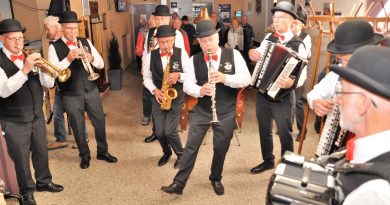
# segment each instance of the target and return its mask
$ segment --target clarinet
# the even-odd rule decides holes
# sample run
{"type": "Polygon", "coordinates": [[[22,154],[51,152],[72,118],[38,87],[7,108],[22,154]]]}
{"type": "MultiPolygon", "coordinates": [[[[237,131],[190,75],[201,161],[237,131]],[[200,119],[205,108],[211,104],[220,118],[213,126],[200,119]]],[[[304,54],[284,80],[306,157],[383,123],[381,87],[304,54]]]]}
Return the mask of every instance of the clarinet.
{"type": "Polygon", "coordinates": [[[215,70],[212,64],[212,55],[211,50],[210,48],[207,52],[208,58],[209,69],[208,70],[208,83],[212,86],[213,92],[211,98],[212,119],[210,123],[217,123],[219,122],[216,110],[216,103],[215,99],[216,87],[215,81],[210,78],[211,71],[215,71],[215,70]]]}

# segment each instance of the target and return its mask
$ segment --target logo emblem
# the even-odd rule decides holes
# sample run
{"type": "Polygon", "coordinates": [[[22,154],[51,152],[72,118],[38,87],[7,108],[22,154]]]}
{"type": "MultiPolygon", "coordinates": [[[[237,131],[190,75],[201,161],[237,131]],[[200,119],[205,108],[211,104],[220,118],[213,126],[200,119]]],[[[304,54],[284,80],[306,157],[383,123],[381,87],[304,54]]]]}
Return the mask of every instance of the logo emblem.
{"type": "Polygon", "coordinates": [[[179,66],[180,66],[178,62],[173,62],[172,65],[172,69],[175,70],[179,70],[179,66]]]}
{"type": "Polygon", "coordinates": [[[232,64],[229,62],[225,62],[224,67],[227,72],[231,72],[232,70],[232,64]]]}

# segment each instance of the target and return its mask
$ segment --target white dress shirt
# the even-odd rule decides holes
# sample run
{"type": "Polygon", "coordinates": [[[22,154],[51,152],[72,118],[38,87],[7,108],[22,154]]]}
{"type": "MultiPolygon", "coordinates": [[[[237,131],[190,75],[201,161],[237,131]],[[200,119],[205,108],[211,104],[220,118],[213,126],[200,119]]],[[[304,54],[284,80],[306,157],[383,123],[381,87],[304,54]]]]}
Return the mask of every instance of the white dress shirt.
{"type": "MultiPolygon", "coordinates": [[[[240,88],[248,86],[251,80],[251,77],[245,61],[239,51],[233,49],[234,61],[235,70],[235,74],[231,75],[225,74],[226,80],[224,85],[233,88],[240,88]]],[[[184,83],[184,92],[196,98],[203,97],[200,93],[201,86],[197,85],[197,82],[194,69],[195,70],[193,62],[193,55],[190,59],[190,67],[187,77],[186,81],[184,83]]],[[[218,69],[220,64],[221,54],[222,50],[219,48],[216,54],[218,55],[218,61],[212,61],[212,66],[216,69],[218,69]]],[[[209,67],[208,63],[205,64],[209,67]]]]}
{"type": "MultiPolygon", "coordinates": [[[[152,77],[152,73],[150,69],[151,53],[149,53],[145,56],[145,60],[144,64],[145,66],[143,70],[143,75],[144,85],[154,96],[153,90],[157,88],[154,84],[153,81],[152,77]]],[[[185,80],[190,66],[190,64],[189,58],[186,51],[182,49],[181,50],[181,60],[183,71],[183,73],[180,73],[180,77],[178,81],[182,84],[185,80]]],[[[168,64],[168,60],[166,56],[162,57],[161,57],[163,69],[164,72],[167,64],[168,64]]],[[[173,56],[173,49],[171,52],[173,56]]]]}
{"type": "MultiPolygon", "coordinates": [[[[182,51],[185,51],[184,39],[180,31],[179,30],[175,30],[176,35],[175,36],[175,40],[174,47],[181,48],[182,51]]],[[[149,49],[148,40],[150,33],[148,32],[145,39],[144,43],[144,47],[142,59],[142,65],[143,69],[145,66],[144,62],[146,61],[146,56],[149,52],[150,54],[149,49]]],[[[156,42],[156,44],[155,49],[159,48],[157,41],[156,42]]],[[[155,30],[156,33],[157,29],[157,27],[155,30]]],[[[154,39],[156,40],[158,39],[154,39]]]]}
{"type": "MultiPolygon", "coordinates": [[[[49,47],[48,52],[48,61],[52,64],[63,70],[64,70],[69,67],[69,65],[73,62],[69,62],[67,58],[65,58],[61,61],[59,61],[56,51],[52,43],[49,47]]],[[[102,58],[96,49],[88,39],[87,40],[89,45],[91,49],[91,51],[90,51],[93,57],[93,61],[91,63],[95,68],[99,69],[103,69],[104,67],[104,62],[102,58]]],[[[79,48],[78,47],[76,44],[76,46],[72,45],[70,45],[67,47],[71,50],[79,48]]],[[[68,41],[64,36],[60,39],[66,43],[68,41]]]]}
{"type": "MultiPolygon", "coordinates": [[[[376,179],[365,182],[347,196],[343,204],[346,205],[369,204],[371,205],[376,204],[390,204],[390,186],[389,182],[383,179],[376,179]]],[[[354,141],[354,151],[352,163],[364,163],[381,155],[390,151],[390,129],[367,137],[359,138],[354,141]]]]}
{"type": "Polygon", "coordinates": [[[312,90],[308,93],[307,94],[307,100],[311,109],[313,109],[313,101],[319,99],[327,99],[331,100],[334,94],[338,80],[339,80],[339,75],[333,72],[329,72],[320,82],[316,84],[312,90]]]}
{"type": "MultiPolygon", "coordinates": [[[[302,71],[299,79],[298,80],[296,87],[299,87],[303,85],[307,77],[307,70],[306,66],[305,66],[302,71]]],[[[265,52],[266,46],[266,41],[272,33],[268,33],[265,37],[260,45],[256,50],[262,54],[265,52]]],[[[281,40],[281,44],[284,45],[294,37],[294,35],[290,30],[282,34],[279,34],[284,36],[284,40],[283,41],[280,39],[281,40]]],[[[305,48],[301,43],[298,48],[298,52],[297,52],[299,56],[305,59],[307,59],[308,54],[305,48]]]]}
{"type": "MultiPolygon", "coordinates": [[[[28,79],[28,78],[21,70],[9,78],[7,76],[3,69],[0,66],[0,97],[5,98],[9,97],[10,96],[20,89],[23,85],[28,79]]],[[[47,74],[40,71],[39,72],[39,77],[41,85],[45,87],[50,88],[54,86],[54,78],[53,78],[47,74]]],[[[13,63],[20,69],[22,69],[24,65],[24,61],[18,59],[13,63]]],[[[13,55],[9,50],[4,47],[2,49],[6,56],[10,59],[10,56],[13,55]]],[[[22,52],[20,52],[18,55],[22,54],[22,52]]]]}

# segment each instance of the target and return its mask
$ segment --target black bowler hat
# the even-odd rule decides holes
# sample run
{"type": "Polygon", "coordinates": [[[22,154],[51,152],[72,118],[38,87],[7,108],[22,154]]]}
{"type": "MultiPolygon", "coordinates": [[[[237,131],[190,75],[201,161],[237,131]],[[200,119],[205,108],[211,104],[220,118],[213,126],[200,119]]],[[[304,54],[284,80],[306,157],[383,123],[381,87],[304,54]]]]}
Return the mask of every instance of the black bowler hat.
{"type": "Polygon", "coordinates": [[[271,9],[272,14],[273,14],[277,11],[279,11],[287,13],[293,17],[295,19],[297,19],[297,15],[295,11],[295,6],[289,2],[285,1],[281,2],[279,2],[275,7],[271,9]]]}
{"type": "Polygon", "coordinates": [[[338,74],[342,78],[352,83],[369,91],[385,98],[390,99],[390,71],[389,67],[390,63],[390,48],[377,46],[373,45],[368,45],[360,48],[355,51],[349,61],[347,67],[344,68],[337,65],[330,65],[332,71],[338,74]]]}
{"type": "Polygon", "coordinates": [[[300,12],[298,13],[297,14],[297,19],[303,23],[305,25],[306,25],[307,19],[307,15],[301,12],[300,12]]]}
{"type": "Polygon", "coordinates": [[[78,20],[77,15],[75,12],[69,10],[67,11],[66,11],[62,14],[60,18],[59,23],[80,23],[81,21],[82,20],[78,20]]]}
{"type": "Polygon", "coordinates": [[[157,28],[156,37],[159,38],[173,36],[177,35],[176,34],[176,33],[175,29],[168,25],[162,25],[157,28]]]}
{"type": "Polygon", "coordinates": [[[0,22],[0,35],[5,33],[14,32],[19,32],[19,31],[24,33],[26,30],[26,28],[21,26],[20,22],[18,20],[14,19],[5,19],[0,22]]]}
{"type": "Polygon", "coordinates": [[[328,51],[335,54],[348,54],[352,53],[361,46],[373,44],[377,44],[384,39],[383,35],[375,34],[371,25],[367,22],[363,20],[349,20],[341,24],[336,28],[335,37],[327,46],[328,51]]]}
{"type": "Polygon", "coordinates": [[[188,16],[185,15],[181,17],[183,18],[180,20],[184,21],[188,21],[188,19],[189,21],[188,16]]]}
{"type": "Polygon", "coordinates": [[[166,5],[157,5],[155,9],[155,12],[151,14],[153,14],[155,16],[170,16],[169,9],[166,5]]]}
{"type": "Polygon", "coordinates": [[[204,37],[209,36],[218,32],[219,30],[220,29],[215,29],[215,26],[212,20],[201,20],[196,26],[196,30],[194,36],[196,38],[200,38],[204,37]]]}

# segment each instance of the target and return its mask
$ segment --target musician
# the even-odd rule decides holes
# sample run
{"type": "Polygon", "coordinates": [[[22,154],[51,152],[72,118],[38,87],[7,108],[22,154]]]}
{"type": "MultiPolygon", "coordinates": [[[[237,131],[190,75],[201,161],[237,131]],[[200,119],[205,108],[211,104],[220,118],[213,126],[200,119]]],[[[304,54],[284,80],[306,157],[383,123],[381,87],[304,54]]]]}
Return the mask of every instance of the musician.
{"type": "Polygon", "coordinates": [[[102,58],[92,44],[86,39],[78,37],[78,25],[79,21],[75,12],[71,11],[66,11],[61,17],[59,22],[62,26],[63,37],[49,46],[48,56],[50,62],[61,69],[71,68],[72,74],[68,81],[62,83],[58,81],[57,83],[63,96],[63,102],[65,110],[69,116],[72,129],[73,129],[76,142],[81,159],[80,168],[85,169],[90,166],[90,151],[85,136],[85,118],[84,111],[87,113],[95,130],[95,136],[97,144],[97,159],[112,163],[117,163],[117,158],[108,153],[108,145],[106,139],[105,121],[102,104],[97,87],[96,82],[87,80],[89,74],[83,66],[81,59],[82,48],[78,48],[76,41],[81,41],[83,45],[92,53],[86,53],[86,57],[92,65],[99,69],[103,69],[104,63],[102,58]]]}
{"type": "MultiPolygon", "coordinates": [[[[64,123],[64,109],[62,103],[62,96],[60,92],[56,89],[55,94],[55,98],[53,106],[54,124],[54,133],[56,140],[55,142],[48,144],[48,150],[58,149],[67,147],[68,145],[66,141],[66,133],[64,123]]],[[[62,35],[61,24],[58,24],[59,18],[55,16],[49,16],[44,19],[44,27],[47,39],[48,39],[50,44],[51,44],[61,38],[62,35]]]]}
{"type": "Polygon", "coordinates": [[[164,153],[158,163],[158,166],[162,166],[167,163],[172,154],[171,147],[177,156],[177,160],[174,164],[174,168],[178,168],[180,158],[183,152],[182,144],[178,134],[177,127],[179,122],[182,105],[184,101],[183,84],[187,72],[188,66],[189,58],[185,51],[173,46],[175,40],[176,30],[168,25],[162,25],[157,28],[156,38],[160,47],[147,55],[144,69],[143,70],[143,75],[145,87],[154,95],[154,99],[152,99],[152,112],[155,125],[155,133],[158,137],[164,153]],[[169,96],[164,96],[166,91],[161,89],[164,83],[170,84],[177,91],[177,97],[172,100],[170,110],[162,110],[160,106],[164,101],[163,99],[169,96]],[[165,69],[169,69],[168,82],[164,82],[165,73],[165,69]]]}
{"type": "MultiPolygon", "coordinates": [[[[293,151],[292,126],[292,109],[294,96],[294,92],[291,92],[280,101],[275,101],[271,99],[266,95],[259,92],[257,93],[256,112],[260,134],[260,142],[263,162],[250,170],[252,174],[257,174],[274,167],[273,143],[272,136],[272,119],[274,119],[278,130],[281,143],[281,154],[283,155],[286,150],[293,151]]],[[[265,38],[259,47],[255,49],[251,49],[249,55],[252,61],[256,61],[260,60],[261,54],[264,52],[267,40],[287,46],[298,52],[301,57],[305,58],[307,57],[307,53],[302,42],[294,36],[291,30],[291,24],[297,17],[294,6],[289,2],[279,2],[271,11],[273,14],[273,25],[276,32],[267,34],[265,38]]],[[[299,79],[292,79],[292,76],[283,76],[278,83],[281,88],[286,89],[292,89],[295,83],[297,88],[302,85],[306,76],[306,68],[304,68],[300,76],[295,76],[299,79]],[[298,84],[293,81],[298,80],[298,84]]]]}
{"type": "MultiPolygon", "coordinates": [[[[390,49],[373,45],[361,47],[355,51],[346,66],[331,65],[331,70],[341,77],[341,86],[336,89],[336,103],[340,105],[341,119],[341,127],[347,129],[356,134],[357,138],[353,143],[353,146],[347,146],[347,151],[352,153],[352,158],[351,163],[371,163],[380,162],[390,164],[390,126],[389,122],[390,118],[390,83],[389,85],[390,73],[389,67],[390,61],[390,49]]],[[[339,174],[337,178],[346,197],[343,204],[345,205],[354,204],[390,204],[390,185],[388,181],[375,176],[357,173],[351,173],[347,174],[339,174]]]]}
{"type": "MultiPolygon", "coordinates": [[[[336,55],[342,65],[345,66],[355,50],[364,45],[377,44],[382,41],[384,37],[382,35],[374,33],[373,29],[369,23],[363,20],[349,20],[339,25],[336,29],[335,35],[335,39],[330,42],[327,47],[328,52],[336,55]]],[[[329,114],[333,110],[334,104],[332,97],[337,83],[339,79],[339,76],[333,72],[329,72],[319,83],[315,85],[313,89],[307,95],[307,100],[311,109],[313,109],[317,116],[323,116],[329,114]]]]}
{"type": "MultiPolygon", "coordinates": [[[[157,5],[153,14],[155,27],[150,28],[144,43],[144,48],[142,60],[144,63],[146,60],[146,55],[153,50],[158,48],[158,43],[154,42],[155,41],[155,37],[154,36],[158,27],[162,25],[170,25],[171,16],[170,16],[169,12],[169,8],[165,5],[157,5]]],[[[185,51],[184,41],[183,37],[180,31],[176,30],[175,41],[174,43],[175,47],[180,48],[185,51]]],[[[155,140],[160,136],[155,136],[155,126],[153,122],[153,134],[150,136],[145,138],[145,142],[151,142],[155,140]]],[[[143,63],[143,70],[145,66],[143,63]]]]}
{"type": "MultiPolygon", "coordinates": [[[[297,36],[304,43],[308,56],[307,54],[307,59],[311,59],[311,38],[308,32],[305,31],[306,22],[307,20],[307,16],[301,12],[297,13],[297,19],[294,19],[294,20],[291,27],[293,34],[297,36]]],[[[303,95],[304,90],[305,86],[300,86],[295,89],[295,104],[294,108],[296,120],[297,127],[299,132],[296,138],[296,141],[300,141],[300,136],[301,136],[304,117],[304,105],[306,100],[303,95]]],[[[306,135],[307,131],[305,131],[305,135],[306,135]]],[[[306,126],[305,129],[306,130],[306,126]]],[[[304,137],[305,140],[305,136],[304,137]]]]}
{"type": "Polygon", "coordinates": [[[63,186],[53,183],[48,163],[48,157],[45,124],[42,108],[43,104],[43,92],[42,85],[49,88],[54,86],[54,79],[47,74],[41,72],[33,73],[32,70],[35,65],[42,62],[41,57],[39,53],[33,53],[26,57],[22,52],[24,40],[23,34],[27,29],[22,27],[19,21],[14,19],[6,19],[0,22],[0,34],[4,42],[4,46],[0,51],[0,123],[5,135],[4,135],[9,153],[11,158],[14,162],[19,189],[23,198],[24,204],[31,205],[36,204],[33,194],[36,191],[60,192],[64,189],[63,186]],[[32,178],[30,167],[30,149],[32,154],[32,161],[35,172],[36,185],[32,178]]]}
{"type": "Polygon", "coordinates": [[[214,152],[209,179],[217,195],[224,195],[224,187],[221,182],[222,176],[222,172],[226,154],[228,150],[235,126],[237,88],[246,87],[250,82],[251,78],[244,59],[238,51],[230,48],[222,48],[218,47],[219,39],[218,33],[212,20],[202,20],[197,24],[196,37],[199,42],[203,52],[196,54],[190,58],[190,68],[186,79],[184,83],[184,91],[191,96],[198,98],[198,102],[190,115],[190,126],[188,134],[188,138],[180,164],[179,170],[174,179],[172,184],[162,187],[163,192],[181,194],[193,169],[198,151],[207,132],[211,125],[213,130],[213,148],[214,152]],[[211,124],[213,117],[213,112],[211,108],[213,94],[215,99],[216,114],[219,122],[211,124]],[[208,76],[209,63],[218,71],[210,71],[210,76],[208,76]],[[214,92],[212,84],[208,82],[208,77],[215,83],[216,89],[214,92]],[[211,50],[211,60],[208,55],[204,55],[211,50]]]}

